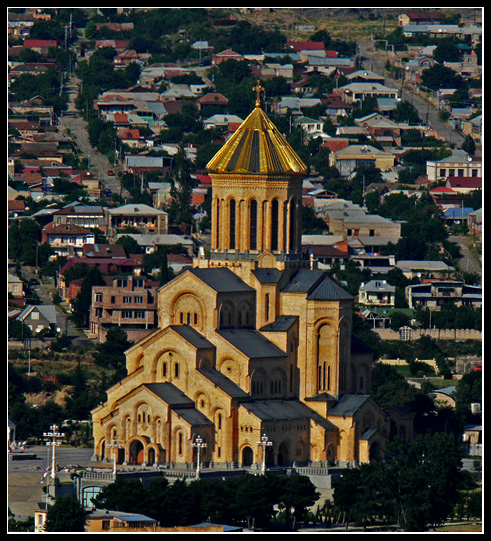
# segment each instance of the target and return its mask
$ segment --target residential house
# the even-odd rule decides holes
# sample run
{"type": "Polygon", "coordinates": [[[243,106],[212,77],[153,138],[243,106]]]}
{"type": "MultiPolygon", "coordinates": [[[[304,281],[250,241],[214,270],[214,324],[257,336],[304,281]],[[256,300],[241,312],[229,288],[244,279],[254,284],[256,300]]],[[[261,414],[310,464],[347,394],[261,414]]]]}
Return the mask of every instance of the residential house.
{"type": "Polygon", "coordinates": [[[480,237],[482,234],[482,208],[472,212],[468,216],[468,225],[469,233],[480,237]]]}
{"type": "Polygon", "coordinates": [[[349,81],[351,83],[377,83],[383,85],[385,84],[385,76],[381,75],[370,70],[366,70],[360,69],[347,74],[345,76],[349,81]]]}
{"type": "Polygon", "coordinates": [[[277,114],[286,114],[290,110],[295,110],[300,112],[304,108],[309,108],[318,105],[323,104],[319,98],[313,98],[293,97],[287,96],[281,98],[281,100],[275,105],[277,114]]]}
{"type": "Polygon", "coordinates": [[[133,128],[119,128],[117,131],[117,136],[121,143],[133,149],[138,149],[146,148],[146,142],[144,138],[140,134],[140,130],[133,128]]]}
{"type": "Polygon", "coordinates": [[[90,512],[87,517],[85,531],[92,533],[120,533],[124,532],[128,533],[139,532],[156,532],[158,524],[156,520],[144,515],[137,513],[130,513],[118,511],[111,511],[103,509],[97,509],[90,512]]]}
{"type": "Polygon", "coordinates": [[[54,305],[29,305],[15,318],[28,326],[31,331],[35,334],[47,329],[57,330],[57,319],[56,310],[54,305]]]}
{"type": "Polygon", "coordinates": [[[359,289],[359,302],[365,306],[376,307],[380,306],[389,307],[395,306],[395,295],[396,287],[388,284],[386,280],[372,280],[366,283],[362,283],[359,289]]]}
{"type": "MultiPolygon", "coordinates": [[[[193,256],[196,251],[195,241],[190,237],[186,235],[168,234],[145,234],[125,233],[138,242],[139,247],[145,254],[149,254],[161,247],[167,247],[180,245],[187,251],[188,255],[193,256]]],[[[116,235],[119,239],[122,235],[122,234],[116,235]]]]}
{"type": "Polygon", "coordinates": [[[379,83],[371,82],[358,82],[345,85],[339,88],[339,90],[344,100],[349,104],[362,101],[369,96],[392,98],[398,98],[398,89],[388,87],[379,83]]]}
{"type": "Polygon", "coordinates": [[[206,110],[207,107],[211,107],[215,108],[218,107],[224,110],[229,103],[229,99],[219,93],[215,92],[208,92],[196,100],[196,102],[199,111],[206,110]]]}
{"type": "Polygon", "coordinates": [[[417,278],[422,283],[427,283],[444,279],[448,279],[453,277],[455,273],[455,268],[442,261],[436,260],[432,261],[428,260],[421,261],[417,260],[398,260],[395,266],[400,269],[406,278],[410,280],[417,278]]]}
{"type": "Polygon", "coordinates": [[[143,332],[154,328],[157,323],[157,290],[160,284],[145,277],[128,275],[130,276],[105,276],[106,286],[92,286],[92,300],[89,319],[90,332],[101,342],[105,341],[105,337],[108,329],[113,326],[118,326],[127,332],[129,340],[142,339],[147,333],[143,332]]]}
{"type": "Polygon", "coordinates": [[[83,252],[83,246],[86,244],[95,244],[95,234],[91,232],[88,228],[79,226],[74,224],[65,223],[57,224],[53,222],[46,225],[42,230],[42,243],[48,244],[54,251],[57,256],[80,256],[83,252]]]}
{"type": "Polygon", "coordinates": [[[204,129],[208,129],[218,127],[224,127],[228,128],[231,124],[235,124],[239,125],[244,121],[239,116],[231,114],[215,114],[208,118],[203,121],[204,129]]]}
{"type": "Polygon", "coordinates": [[[88,229],[97,228],[104,232],[106,229],[105,225],[104,211],[101,206],[86,205],[78,203],[72,203],[52,213],[52,220],[55,225],[74,225],[79,227],[88,229]]]}
{"type": "Polygon", "coordinates": [[[108,237],[115,238],[117,234],[122,232],[127,228],[133,231],[136,229],[141,233],[150,234],[166,234],[168,230],[168,214],[161,210],[142,204],[129,204],[118,207],[104,209],[106,224],[106,230],[108,237]]]}
{"type": "Polygon", "coordinates": [[[449,177],[446,183],[446,187],[447,187],[458,193],[467,194],[475,190],[482,189],[482,177],[449,177]]]}
{"type": "Polygon", "coordinates": [[[8,302],[14,304],[18,306],[23,306],[25,303],[24,296],[25,298],[24,286],[23,281],[16,275],[8,271],[8,293],[9,297],[8,302]]]}
{"type": "Polygon", "coordinates": [[[300,126],[302,129],[305,135],[321,134],[323,130],[323,121],[314,119],[307,117],[302,116],[300,117],[295,117],[293,121],[293,126],[296,127],[300,126]]]}
{"type": "Polygon", "coordinates": [[[243,56],[233,51],[233,50],[228,49],[216,54],[212,54],[212,66],[216,66],[223,62],[230,60],[240,61],[245,60],[243,56]]]}
{"type": "Polygon", "coordinates": [[[476,144],[481,143],[482,131],[482,113],[480,115],[462,122],[462,132],[464,136],[470,135],[476,144]]]}
{"type": "Polygon", "coordinates": [[[169,171],[170,159],[166,160],[164,156],[129,155],[125,155],[123,166],[123,172],[137,174],[147,171],[158,171],[164,174],[169,171]]]}
{"type": "Polygon", "coordinates": [[[467,285],[462,281],[447,281],[438,281],[425,284],[417,284],[406,286],[406,296],[410,308],[413,309],[419,306],[426,307],[432,310],[440,310],[443,305],[449,302],[453,303],[457,306],[465,306],[482,307],[482,286],[467,285]]]}
{"type": "Polygon", "coordinates": [[[412,10],[400,14],[398,17],[399,26],[403,27],[409,25],[423,25],[432,24],[436,23],[440,21],[445,17],[444,13],[440,11],[418,10],[412,10]]]}
{"type": "Polygon", "coordinates": [[[374,166],[383,172],[391,170],[394,166],[395,162],[395,156],[391,153],[383,151],[369,145],[351,145],[335,152],[331,152],[329,156],[329,166],[337,168],[342,177],[347,177],[351,175],[355,169],[361,166],[374,166]]]}

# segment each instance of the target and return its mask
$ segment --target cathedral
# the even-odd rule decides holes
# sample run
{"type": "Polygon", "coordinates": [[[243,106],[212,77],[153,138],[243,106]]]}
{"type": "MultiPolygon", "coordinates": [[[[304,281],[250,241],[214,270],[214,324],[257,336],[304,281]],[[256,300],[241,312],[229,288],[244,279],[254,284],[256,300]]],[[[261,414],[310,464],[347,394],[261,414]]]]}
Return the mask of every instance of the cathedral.
{"type": "Polygon", "coordinates": [[[127,376],[107,391],[107,401],[92,411],[95,459],[128,464],[196,464],[198,436],[204,442],[199,448],[201,461],[246,466],[263,462],[263,449],[267,466],[300,463],[341,464],[369,461],[383,456],[384,445],[392,435],[412,438],[412,418],[395,408],[380,408],[369,395],[372,353],[352,332],[353,298],[311,259],[303,258],[301,246],[302,214],[302,182],[308,169],[261,108],[259,82],[255,109],[206,166],[212,179],[212,234],[209,258],[201,250],[190,267],[158,290],[158,329],[126,351],[127,376]],[[270,445],[260,444],[263,436],[270,445]]]}

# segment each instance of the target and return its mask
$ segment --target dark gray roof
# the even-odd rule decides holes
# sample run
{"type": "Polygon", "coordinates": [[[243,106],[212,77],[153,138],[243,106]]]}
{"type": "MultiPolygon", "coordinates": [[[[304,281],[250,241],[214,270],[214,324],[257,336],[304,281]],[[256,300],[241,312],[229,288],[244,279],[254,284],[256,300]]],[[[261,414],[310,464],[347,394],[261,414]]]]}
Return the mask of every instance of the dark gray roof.
{"type": "Polygon", "coordinates": [[[198,410],[193,408],[173,408],[173,411],[188,423],[193,426],[208,425],[214,424],[202,413],[198,410]]]}
{"type": "Polygon", "coordinates": [[[260,268],[253,271],[254,276],[257,278],[260,283],[277,283],[280,279],[283,273],[284,272],[274,268],[260,268]]]}
{"type": "Polygon", "coordinates": [[[272,400],[255,400],[243,403],[242,406],[263,421],[279,421],[284,420],[286,421],[298,419],[298,420],[311,419],[328,429],[337,429],[334,425],[311,409],[306,405],[296,400],[270,399],[272,400]]]}
{"type": "Polygon", "coordinates": [[[285,332],[289,330],[294,323],[298,320],[298,316],[283,315],[278,317],[275,321],[264,326],[259,330],[262,332],[285,332]]]}
{"type": "Polygon", "coordinates": [[[249,358],[285,357],[287,354],[271,342],[258,331],[250,329],[223,329],[215,331],[221,336],[249,358]]]}
{"type": "Polygon", "coordinates": [[[370,397],[369,395],[353,394],[347,394],[342,396],[336,405],[329,412],[329,416],[344,416],[342,415],[352,416],[370,397]]]}
{"type": "Polygon", "coordinates": [[[321,279],[324,276],[325,272],[321,270],[299,269],[295,274],[290,281],[283,290],[285,292],[291,292],[308,293],[312,287],[316,285],[321,279]]]}
{"type": "Polygon", "coordinates": [[[169,327],[176,331],[180,335],[195,347],[199,349],[206,348],[213,348],[216,346],[208,340],[192,327],[188,325],[171,325],[169,327]]]}
{"type": "Polygon", "coordinates": [[[217,292],[231,292],[254,291],[253,289],[244,282],[235,274],[230,269],[223,267],[217,268],[195,268],[188,270],[217,292]]]}
{"type": "Polygon", "coordinates": [[[353,296],[351,295],[340,286],[327,274],[322,281],[309,293],[307,298],[310,300],[352,300],[353,296]]]}
{"type": "Polygon", "coordinates": [[[292,278],[283,290],[283,292],[306,293],[309,300],[351,300],[354,298],[333,280],[326,271],[305,269],[300,269],[292,278]]]}
{"type": "Polygon", "coordinates": [[[171,383],[169,382],[163,382],[161,383],[152,383],[142,385],[171,406],[194,406],[194,402],[180,390],[171,383]]]}
{"type": "Polygon", "coordinates": [[[249,394],[247,393],[236,384],[223,374],[214,368],[201,368],[197,370],[217,387],[219,388],[232,398],[248,398],[249,394]]]}

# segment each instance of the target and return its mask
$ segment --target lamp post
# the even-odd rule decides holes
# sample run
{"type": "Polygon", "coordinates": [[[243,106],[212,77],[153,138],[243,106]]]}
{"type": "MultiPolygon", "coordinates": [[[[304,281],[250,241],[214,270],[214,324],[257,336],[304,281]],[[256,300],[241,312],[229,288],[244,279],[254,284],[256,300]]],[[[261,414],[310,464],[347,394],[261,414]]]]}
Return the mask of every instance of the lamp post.
{"type": "Polygon", "coordinates": [[[273,442],[270,441],[266,435],[267,434],[263,434],[260,441],[257,442],[258,445],[262,446],[263,450],[262,462],[262,466],[261,471],[264,476],[266,472],[266,447],[269,447],[273,445],[273,442]]]}
{"type": "Polygon", "coordinates": [[[50,476],[53,484],[55,484],[56,478],[56,465],[55,450],[57,446],[61,445],[61,441],[57,440],[57,438],[62,438],[66,435],[63,433],[58,433],[58,426],[54,424],[50,426],[50,432],[44,432],[42,436],[52,438],[52,440],[46,442],[46,445],[52,447],[52,459],[51,472],[50,476]]]}
{"type": "Polygon", "coordinates": [[[114,478],[116,478],[117,472],[117,449],[121,449],[124,448],[124,445],[119,443],[117,439],[115,438],[114,438],[111,443],[107,445],[108,448],[112,448],[113,450],[113,474],[114,478]]]}
{"type": "Polygon", "coordinates": [[[207,443],[202,439],[200,435],[198,435],[195,440],[191,445],[196,448],[197,448],[197,459],[196,478],[200,478],[201,460],[201,449],[203,449],[207,447],[207,443]]]}

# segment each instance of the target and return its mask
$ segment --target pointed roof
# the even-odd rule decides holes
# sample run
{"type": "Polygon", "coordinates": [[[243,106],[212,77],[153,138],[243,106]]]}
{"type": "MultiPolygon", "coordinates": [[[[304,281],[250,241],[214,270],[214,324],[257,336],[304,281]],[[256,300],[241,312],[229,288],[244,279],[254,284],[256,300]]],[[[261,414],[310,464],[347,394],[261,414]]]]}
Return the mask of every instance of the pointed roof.
{"type": "Polygon", "coordinates": [[[257,103],[256,107],[240,126],[234,134],[207,165],[208,172],[222,174],[252,174],[273,176],[296,175],[304,175],[308,172],[306,166],[276,127],[269,119],[257,103]]]}

